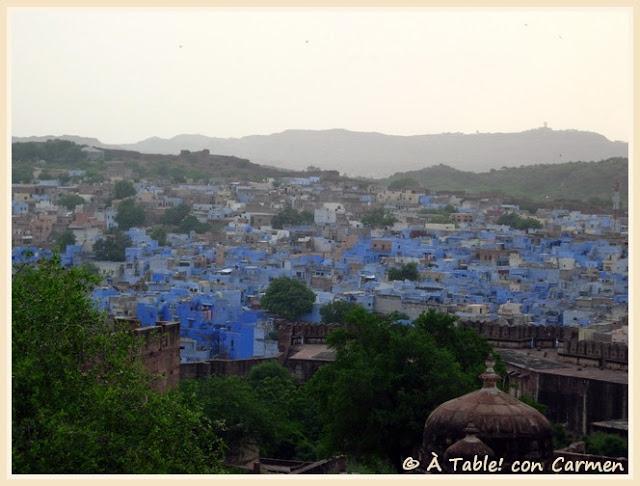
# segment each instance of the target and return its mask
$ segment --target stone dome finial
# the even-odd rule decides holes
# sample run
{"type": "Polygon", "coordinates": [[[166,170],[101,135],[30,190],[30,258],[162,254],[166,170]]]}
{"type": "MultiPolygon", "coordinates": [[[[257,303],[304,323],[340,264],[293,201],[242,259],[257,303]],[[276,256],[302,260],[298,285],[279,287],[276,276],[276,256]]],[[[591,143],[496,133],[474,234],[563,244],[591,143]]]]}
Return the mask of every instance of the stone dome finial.
{"type": "Polygon", "coordinates": [[[494,372],[493,366],[494,368],[495,364],[495,360],[492,355],[493,354],[489,354],[486,359],[485,362],[486,367],[487,367],[486,371],[489,372],[494,372]]]}
{"type": "Polygon", "coordinates": [[[473,422],[469,422],[463,431],[467,435],[447,448],[444,453],[445,460],[449,460],[451,458],[456,458],[471,459],[475,456],[487,456],[492,457],[495,455],[493,450],[479,438],[477,436],[479,429],[475,426],[473,422]]]}
{"type": "Polygon", "coordinates": [[[480,432],[473,422],[469,422],[468,424],[463,431],[467,436],[474,436],[478,434],[480,432]]]}
{"type": "Polygon", "coordinates": [[[501,377],[497,374],[496,375],[494,368],[496,361],[490,353],[485,362],[486,368],[485,372],[478,377],[483,381],[483,388],[496,388],[497,382],[501,377]]]}

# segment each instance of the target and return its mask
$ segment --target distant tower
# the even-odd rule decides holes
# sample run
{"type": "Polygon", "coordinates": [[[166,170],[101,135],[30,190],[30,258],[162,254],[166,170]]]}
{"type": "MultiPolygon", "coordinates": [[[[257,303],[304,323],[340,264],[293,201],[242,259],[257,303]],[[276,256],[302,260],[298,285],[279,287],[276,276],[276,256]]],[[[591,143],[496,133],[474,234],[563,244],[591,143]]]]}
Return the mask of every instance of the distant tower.
{"type": "Polygon", "coordinates": [[[543,127],[545,128],[549,128],[548,127],[547,121],[544,121],[543,123],[543,127]]]}

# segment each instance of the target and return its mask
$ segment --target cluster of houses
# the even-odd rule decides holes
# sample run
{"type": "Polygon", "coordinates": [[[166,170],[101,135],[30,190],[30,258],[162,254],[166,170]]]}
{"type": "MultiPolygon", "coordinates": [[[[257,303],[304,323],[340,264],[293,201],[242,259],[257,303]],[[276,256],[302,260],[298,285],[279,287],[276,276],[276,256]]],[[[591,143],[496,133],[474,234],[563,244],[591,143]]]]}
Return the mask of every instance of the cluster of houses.
{"type": "Polygon", "coordinates": [[[626,319],[628,312],[628,244],[626,218],[610,214],[594,215],[560,209],[540,210],[531,215],[497,197],[447,193],[427,194],[409,190],[393,191],[371,184],[313,176],[212,184],[179,184],[145,180],[135,183],[135,203],[144,208],[148,224],[125,231],[131,242],[122,261],[99,261],[94,256],[94,244],[117,226],[118,202],[112,199],[113,183],[128,176],[123,170],[100,183],[82,182],[82,174],[74,173],[76,184],[64,186],[55,181],[13,185],[12,216],[13,263],[19,264],[51,254],[55,237],[69,229],[76,239],[61,252],[61,262],[68,266],[91,262],[102,274],[104,284],[92,291],[97,307],[113,316],[135,318],[143,328],[161,321],[180,321],[180,361],[199,362],[216,357],[242,359],[276,356],[278,349],[273,317],[260,308],[260,300],[271,280],[284,275],[302,281],[317,295],[313,310],[299,320],[319,324],[322,305],[339,300],[352,302],[378,313],[398,312],[400,321],[410,321],[429,308],[456,314],[461,320],[506,325],[549,326],[608,329],[610,342],[626,342],[626,319]],[[150,229],[169,208],[185,205],[200,222],[210,224],[211,232],[168,233],[163,244],[152,238],[150,229]],[[496,223],[503,214],[512,212],[537,219],[541,228],[520,230],[496,223]],[[274,218],[286,209],[313,215],[302,223],[274,225],[274,218]],[[415,263],[419,278],[412,280],[389,280],[389,269],[415,263]],[[62,196],[79,195],[83,202],[70,209],[58,204],[62,196]],[[367,218],[376,208],[392,218],[379,225],[367,218]]]}

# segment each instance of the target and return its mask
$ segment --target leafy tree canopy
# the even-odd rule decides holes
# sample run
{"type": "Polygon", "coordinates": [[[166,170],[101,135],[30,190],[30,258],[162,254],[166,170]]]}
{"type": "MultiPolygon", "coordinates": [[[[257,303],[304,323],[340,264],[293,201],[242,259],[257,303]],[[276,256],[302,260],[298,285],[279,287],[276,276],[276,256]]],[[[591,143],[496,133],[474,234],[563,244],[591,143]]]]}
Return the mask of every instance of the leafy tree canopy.
{"type": "Polygon", "coordinates": [[[416,281],[420,279],[420,274],[418,271],[416,262],[410,262],[405,264],[398,268],[390,268],[388,271],[388,276],[389,280],[393,281],[397,280],[402,281],[407,280],[416,281]]]}
{"type": "Polygon", "coordinates": [[[194,231],[198,233],[205,233],[209,229],[209,225],[205,223],[201,223],[196,217],[192,215],[188,215],[179,223],[178,228],[180,232],[187,233],[194,231]]]}
{"type": "Polygon", "coordinates": [[[453,319],[446,315],[433,312],[425,314],[412,326],[401,325],[369,313],[362,309],[356,309],[347,316],[347,326],[331,332],[328,343],[337,351],[336,361],[319,369],[307,384],[309,392],[318,408],[318,418],[321,425],[320,440],[320,454],[343,452],[355,460],[375,458],[399,466],[401,460],[412,453],[415,446],[420,443],[425,419],[432,410],[445,401],[477,388],[477,376],[483,369],[483,364],[491,348],[483,339],[473,332],[469,333],[453,326],[453,319]]]}
{"type": "Polygon", "coordinates": [[[553,433],[552,437],[553,445],[554,450],[560,449],[570,445],[571,441],[567,432],[563,425],[555,422],[552,426],[553,433]]]}
{"type": "Polygon", "coordinates": [[[167,232],[164,226],[156,226],[150,231],[149,236],[153,239],[157,241],[160,246],[165,246],[167,241],[167,232]]]}
{"type": "Polygon", "coordinates": [[[122,180],[115,183],[113,191],[113,195],[114,199],[124,199],[135,195],[136,193],[135,189],[133,185],[130,181],[122,180]]]}
{"type": "Polygon", "coordinates": [[[417,179],[413,178],[403,178],[401,179],[392,180],[389,184],[388,189],[393,191],[404,190],[417,190],[421,189],[421,184],[417,179]]]}
{"type": "Polygon", "coordinates": [[[116,231],[110,234],[106,234],[103,238],[97,240],[94,244],[93,249],[96,260],[103,261],[125,261],[125,250],[131,243],[129,237],[124,233],[120,231],[116,231]]]}
{"type": "Polygon", "coordinates": [[[58,204],[65,207],[69,210],[75,209],[75,207],[84,203],[84,199],[80,196],[76,194],[62,194],[58,199],[58,204]]]}
{"type": "Polygon", "coordinates": [[[214,426],[203,414],[200,407],[176,392],[161,394],[151,389],[150,378],[139,361],[139,343],[128,329],[109,322],[94,307],[88,292],[97,280],[80,268],[62,269],[56,259],[17,268],[12,280],[12,458],[14,473],[110,473],[213,473],[222,471],[222,444],[214,426]]]}
{"type": "Polygon", "coordinates": [[[375,208],[366,213],[361,219],[361,222],[366,226],[376,228],[381,228],[391,226],[398,220],[391,214],[386,212],[384,208],[375,208]]]}
{"type": "Polygon", "coordinates": [[[355,309],[362,307],[358,304],[339,300],[326,304],[320,308],[320,312],[323,323],[342,323],[346,322],[346,316],[355,309]]]}
{"type": "Polygon", "coordinates": [[[600,432],[595,432],[586,437],[585,446],[586,444],[586,452],[590,454],[601,455],[611,457],[627,457],[628,453],[628,445],[625,439],[617,435],[600,432]]]}
{"type": "Polygon", "coordinates": [[[270,284],[261,300],[261,306],[268,311],[286,318],[290,320],[294,320],[304,314],[312,310],[315,299],[315,294],[303,283],[297,280],[286,277],[281,277],[273,280],[270,284]]]}
{"type": "Polygon", "coordinates": [[[518,230],[537,229],[542,228],[542,224],[537,220],[533,218],[521,217],[515,213],[507,213],[499,217],[496,224],[506,225],[518,230]]]}
{"type": "Polygon", "coordinates": [[[33,182],[33,176],[34,168],[33,164],[26,164],[28,163],[19,164],[14,162],[12,165],[12,184],[27,184],[33,182]]]}
{"type": "Polygon", "coordinates": [[[525,395],[519,398],[524,403],[534,408],[544,415],[545,413],[546,415],[547,406],[543,404],[538,402],[530,396],[525,395]]]}
{"type": "Polygon", "coordinates": [[[308,413],[312,408],[302,388],[296,385],[288,370],[275,363],[264,363],[253,368],[248,378],[236,377],[212,377],[182,382],[181,388],[185,396],[190,396],[192,400],[202,404],[205,414],[210,420],[218,422],[223,439],[232,455],[248,445],[255,444],[259,446],[261,455],[286,459],[315,459],[314,445],[308,435],[312,428],[304,425],[312,421],[308,413]]]}
{"type": "Polygon", "coordinates": [[[163,215],[162,220],[163,224],[172,225],[179,225],[186,216],[189,215],[190,209],[188,205],[184,204],[180,204],[180,205],[173,207],[167,209],[163,215]]]}
{"type": "Polygon", "coordinates": [[[99,183],[104,181],[105,179],[104,175],[97,169],[95,168],[91,168],[87,170],[87,171],[84,178],[87,183],[99,183]]]}
{"type": "Polygon", "coordinates": [[[133,199],[126,199],[118,205],[117,212],[115,219],[119,228],[125,231],[132,227],[141,226],[145,223],[146,217],[143,207],[136,204],[133,199]]]}
{"type": "Polygon", "coordinates": [[[298,211],[289,207],[284,209],[274,216],[272,220],[272,228],[280,229],[286,226],[304,225],[313,223],[314,219],[313,214],[308,211],[298,211]]]}
{"type": "Polygon", "coordinates": [[[86,155],[82,150],[82,146],[70,141],[56,139],[43,142],[18,142],[12,143],[12,160],[14,163],[20,161],[27,161],[36,162],[43,160],[47,162],[68,165],[81,165],[77,163],[86,160],[86,155]]]}
{"type": "Polygon", "coordinates": [[[57,237],[55,241],[55,245],[58,251],[63,252],[68,245],[73,245],[77,242],[74,234],[70,229],[66,229],[57,237]]]}
{"type": "Polygon", "coordinates": [[[100,270],[94,263],[90,262],[85,262],[80,265],[81,269],[88,274],[94,277],[100,278],[100,270]]]}

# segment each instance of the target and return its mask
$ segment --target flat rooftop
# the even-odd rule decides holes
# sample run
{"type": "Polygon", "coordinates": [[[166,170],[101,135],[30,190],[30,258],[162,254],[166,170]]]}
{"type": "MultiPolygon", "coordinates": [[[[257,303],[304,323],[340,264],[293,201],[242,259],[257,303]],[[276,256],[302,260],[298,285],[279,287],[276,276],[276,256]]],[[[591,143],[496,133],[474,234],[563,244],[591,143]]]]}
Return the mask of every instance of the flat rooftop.
{"type": "Polygon", "coordinates": [[[628,420],[610,420],[606,421],[593,422],[591,425],[598,427],[600,427],[619,430],[628,431],[628,420]]]}
{"type": "Polygon", "coordinates": [[[335,361],[336,357],[336,352],[324,344],[305,344],[300,346],[297,352],[288,358],[291,360],[303,360],[326,361],[335,361]]]}
{"type": "Polygon", "coordinates": [[[608,429],[623,430],[628,433],[629,429],[629,420],[604,420],[600,422],[592,422],[591,425],[595,425],[597,427],[607,428],[608,429]]]}
{"type": "Polygon", "coordinates": [[[533,371],[539,373],[574,377],[623,384],[628,384],[628,372],[624,370],[601,369],[593,366],[577,365],[572,363],[564,362],[558,357],[557,350],[548,348],[539,350],[535,349],[495,349],[506,363],[533,371]]]}

